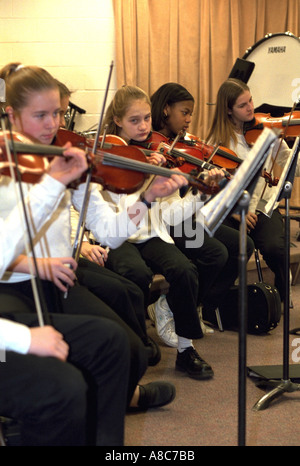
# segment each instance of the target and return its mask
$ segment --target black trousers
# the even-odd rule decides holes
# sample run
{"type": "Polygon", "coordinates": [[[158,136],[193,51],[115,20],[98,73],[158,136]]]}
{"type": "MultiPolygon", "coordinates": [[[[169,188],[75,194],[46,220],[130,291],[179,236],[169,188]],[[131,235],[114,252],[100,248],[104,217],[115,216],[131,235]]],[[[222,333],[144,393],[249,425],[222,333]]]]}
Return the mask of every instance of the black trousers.
{"type": "MultiPolygon", "coordinates": [[[[271,218],[259,213],[257,223],[254,229],[250,231],[249,236],[253,241],[256,247],[261,253],[267,265],[273,272],[275,276],[275,285],[279,292],[282,302],[285,297],[284,255],[285,251],[284,224],[282,216],[278,209],[275,209],[271,217],[271,218]]],[[[239,222],[238,222],[232,218],[227,218],[224,223],[233,227],[234,228],[239,228],[239,222]]]]}
{"type": "Polygon", "coordinates": [[[142,243],[134,244],[127,241],[123,243],[120,247],[110,251],[106,265],[107,267],[137,284],[143,291],[147,303],[149,296],[149,289],[154,274],[158,273],[163,274],[170,286],[167,296],[167,300],[170,308],[174,316],[175,328],[177,335],[188,338],[193,339],[201,338],[203,336],[199,320],[197,309],[198,285],[198,276],[196,266],[173,244],[167,243],[157,237],[142,243]]]}
{"type": "MultiPolygon", "coordinates": [[[[175,243],[182,252],[194,263],[197,268],[199,279],[199,288],[198,303],[203,305],[204,309],[208,311],[214,311],[220,304],[238,276],[239,266],[239,255],[240,251],[239,240],[239,233],[236,229],[221,225],[216,231],[213,237],[209,237],[205,231],[202,246],[195,248],[191,247],[187,247],[188,243],[187,238],[183,235],[179,237],[174,236],[175,243]]],[[[247,255],[249,260],[253,252],[254,248],[253,241],[248,236],[247,241],[247,255]]]]}
{"type": "MultiPolygon", "coordinates": [[[[115,311],[110,308],[107,304],[94,294],[85,286],[80,285],[78,280],[77,285],[69,289],[68,298],[64,299],[63,295],[52,282],[42,280],[43,293],[47,306],[49,312],[62,314],[75,315],[95,316],[105,318],[118,324],[126,333],[130,347],[130,369],[128,387],[128,406],[139,381],[144,374],[148,366],[149,353],[141,339],[123,319],[119,317],[115,311]]],[[[0,309],[0,314],[10,311],[14,311],[14,299],[17,295],[29,309],[35,309],[33,298],[32,287],[30,281],[26,281],[12,284],[0,284],[0,292],[1,296],[0,309]]]]}
{"type": "Polygon", "coordinates": [[[79,283],[88,289],[108,306],[115,311],[118,316],[138,335],[146,345],[148,341],[146,329],[144,306],[144,296],[142,291],[136,284],[122,276],[113,272],[105,267],[102,267],[86,259],[80,258],[78,262],[78,267],[76,273],[79,283]]]}
{"type": "MultiPolygon", "coordinates": [[[[53,357],[42,357],[28,354],[24,355],[9,351],[5,355],[5,362],[0,362],[0,415],[20,421],[22,446],[33,446],[123,445],[124,435],[124,420],[127,403],[128,382],[130,359],[129,341],[125,331],[117,324],[108,319],[83,316],[69,316],[56,314],[51,316],[54,327],[63,334],[70,348],[67,363],[53,357]]],[[[15,312],[1,313],[2,317],[33,327],[38,325],[36,317],[33,313],[26,313],[26,305],[15,297],[15,312]]]]}

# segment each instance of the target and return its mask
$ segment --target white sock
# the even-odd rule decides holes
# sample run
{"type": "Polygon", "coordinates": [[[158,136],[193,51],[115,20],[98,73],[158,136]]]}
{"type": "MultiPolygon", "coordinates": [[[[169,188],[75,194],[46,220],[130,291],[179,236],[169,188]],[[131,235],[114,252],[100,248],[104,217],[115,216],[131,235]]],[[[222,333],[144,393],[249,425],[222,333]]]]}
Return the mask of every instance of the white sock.
{"type": "Polygon", "coordinates": [[[193,343],[191,339],[183,338],[185,337],[179,337],[178,335],[178,352],[182,352],[189,347],[193,346],[193,343]]]}

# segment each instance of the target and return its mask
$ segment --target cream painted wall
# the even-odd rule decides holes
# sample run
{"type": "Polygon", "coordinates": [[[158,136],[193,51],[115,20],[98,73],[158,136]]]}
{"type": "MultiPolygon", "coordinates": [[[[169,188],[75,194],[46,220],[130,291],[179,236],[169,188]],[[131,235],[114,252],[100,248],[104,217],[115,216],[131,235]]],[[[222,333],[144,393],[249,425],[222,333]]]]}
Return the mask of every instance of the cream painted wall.
{"type": "MultiPolygon", "coordinates": [[[[37,65],[45,68],[58,79],[65,83],[73,92],[71,99],[78,106],[86,110],[86,115],[76,115],[75,129],[79,131],[88,129],[92,126],[97,124],[101,110],[111,62],[115,59],[114,22],[112,0],[0,0],[0,67],[12,61],[17,61],[27,65],[37,65]]],[[[114,66],[107,103],[109,103],[116,89],[116,70],[114,66]]]]}

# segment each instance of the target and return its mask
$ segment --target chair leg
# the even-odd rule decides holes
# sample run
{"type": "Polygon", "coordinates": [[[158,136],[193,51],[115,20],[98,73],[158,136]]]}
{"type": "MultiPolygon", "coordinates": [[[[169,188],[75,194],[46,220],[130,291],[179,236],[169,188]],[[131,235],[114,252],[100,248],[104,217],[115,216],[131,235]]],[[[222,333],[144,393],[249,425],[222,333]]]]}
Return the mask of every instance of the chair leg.
{"type": "Polygon", "coordinates": [[[221,318],[220,313],[218,308],[216,308],[215,313],[216,313],[216,317],[218,325],[219,331],[222,332],[224,331],[221,318]]]}
{"type": "Polygon", "coordinates": [[[4,438],[2,424],[0,420],[0,446],[6,446],[6,443],[4,438]]]}
{"type": "Polygon", "coordinates": [[[299,275],[300,269],[300,262],[297,266],[297,268],[291,283],[292,285],[296,285],[297,280],[299,275]]]}

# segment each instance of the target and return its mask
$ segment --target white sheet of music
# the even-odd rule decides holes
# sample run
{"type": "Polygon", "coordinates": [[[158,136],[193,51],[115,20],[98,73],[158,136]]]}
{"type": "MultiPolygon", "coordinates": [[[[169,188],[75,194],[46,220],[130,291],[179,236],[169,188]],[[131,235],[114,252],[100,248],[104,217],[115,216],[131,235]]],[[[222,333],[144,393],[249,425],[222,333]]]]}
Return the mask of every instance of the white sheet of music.
{"type": "Polygon", "coordinates": [[[248,156],[238,168],[234,176],[225,187],[199,210],[197,217],[198,221],[203,223],[208,234],[212,237],[216,230],[221,224],[226,217],[233,209],[238,202],[244,190],[250,185],[252,181],[262,168],[262,166],[267,158],[270,147],[278,137],[273,130],[265,127],[254,145],[249,152],[248,156]]]}
{"type": "Polygon", "coordinates": [[[258,206],[257,210],[270,218],[272,214],[275,207],[276,208],[279,197],[282,191],[283,187],[285,183],[290,169],[295,157],[298,155],[299,147],[299,136],[295,140],[294,144],[289,157],[283,169],[278,183],[276,187],[274,187],[274,192],[268,202],[260,207],[258,206]]]}

